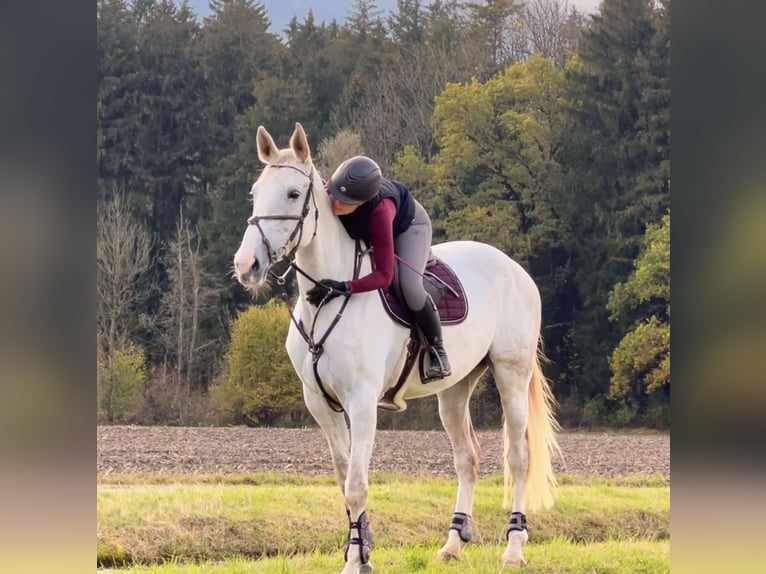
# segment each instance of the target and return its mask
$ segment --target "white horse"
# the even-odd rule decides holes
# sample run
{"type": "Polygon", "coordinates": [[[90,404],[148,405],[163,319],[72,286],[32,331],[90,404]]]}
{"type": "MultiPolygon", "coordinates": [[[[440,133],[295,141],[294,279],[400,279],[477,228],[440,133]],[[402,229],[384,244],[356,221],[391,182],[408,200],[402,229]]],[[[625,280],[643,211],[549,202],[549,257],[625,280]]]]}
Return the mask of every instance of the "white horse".
{"type": "MultiPolygon", "coordinates": [[[[288,148],[280,150],[262,125],[257,130],[258,156],[266,166],[252,188],[253,214],[234,259],[235,276],[243,285],[254,290],[263,285],[273,264],[286,258],[297,271],[299,293],[286,343],[290,360],[301,380],[306,405],[325,434],[330,448],[335,475],[344,495],[350,527],[343,574],[371,573],[372,534],[366,510],[369,489],[368,472],[375,437],[378,403],[401,373],[410,330],[394,322],[387,314],[376,291],[333,299],[316,308],[306,302],[305,294],[320,278],[351,280],[357,258],[355,243],[332,211],[330,198],[313,164],[305,132],[298,122],[288,148]]],[[[449,377],[423,385],[415,368],[401,391],[404,400],[437,394],[440,418],[452,444],[458,484],[455,512],[445,545],[437,552],[440,559],[460,558],[461,550],[472,537],[471,517],[481,451],[470,419],[469,400],[482,373],[491,368],[502,403],[506,508],[511,485],[515,486],[510,524],[506,533],[507,544],[501,559],[502,566],[524,566],[522,549],[528,539],[525,510],[552,506],[554,481],[550,455],[558,446],[554,435],[558,427],[552,414],[553,396],[540,368],[538,349],[541,321],[541,303],[537,287],[522,267],[494,247],[476,242],[460,241],[433,245],[433,252],[454,270],[464,285],[470,311],[464,322],[442,329],[453,372],[449,377]]],[[[360,277],[370,271],[370,257],[362,257],[360,277]]]]}

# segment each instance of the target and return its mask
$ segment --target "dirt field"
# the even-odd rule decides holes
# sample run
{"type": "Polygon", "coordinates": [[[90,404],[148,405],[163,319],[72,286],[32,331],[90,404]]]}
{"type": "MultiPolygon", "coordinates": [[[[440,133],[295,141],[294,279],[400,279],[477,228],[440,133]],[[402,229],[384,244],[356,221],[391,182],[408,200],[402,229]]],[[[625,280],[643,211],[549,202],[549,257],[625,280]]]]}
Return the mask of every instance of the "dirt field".
{"type": "MultiPolygon", "coordinates": [[[[97,474],[242,474],[256,472],[297,473],[318,476],[332,476],[331,460],[326,442],[319,429],[196,428],[117,426],[98,426],[97,431],[97,474]]],[[[554,459],[555,472],[560,473],[606,477],[659,473],[670,479],[670,435],[655,433],[572,432],[560,434],[559,440],[564,459],[554,459]]],[[[438,431],[378,431],[371,464],[371,471],[397,472],[415,476],[454,477],[454,472],[450,445],[446,433],[438,431]]],[[[502,473],[502,438],[499,431],[477,431],[484,454],[481,465],[481,477],[502,473]]]]}

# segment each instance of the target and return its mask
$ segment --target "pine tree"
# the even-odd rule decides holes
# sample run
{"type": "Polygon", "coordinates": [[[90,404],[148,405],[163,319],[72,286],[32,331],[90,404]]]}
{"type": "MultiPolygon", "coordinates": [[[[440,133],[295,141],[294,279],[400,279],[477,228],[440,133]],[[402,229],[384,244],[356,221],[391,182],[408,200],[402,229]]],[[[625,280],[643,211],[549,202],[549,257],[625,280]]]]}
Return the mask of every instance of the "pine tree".
{"type": "Polygon", "coordinates": [[[132,174],[136,168],[131,148],[136,140],[139,127],[137,123],[138,108],[137,103],[136,84],[139,71],[139,61],[136,49],[138,30],[136,22],[125,0],[99,0],[97,7],[97,95],[96,108],[97,130],[97,163],[100,189],[103,196],[113,187],[105,182],[111,182],[123,190],[129,185],[132,174]]]}
{"type": "Polygon", "coordinates": [[[520,33],[522,29],[520,19],[522,11],[522,4],[517,0],[484,0],[483,4],[470,2],[466,3],[470,11],[469,41],[476,43],[483,48],[481,67],[486,68],[490,75],[526,58],[529,54],[526,39],[520,33]]]}
{"type": "Polygon", "coordinates": [[[670,185],[670,0],[661,0],[658,8],[654,13],[654,22],[655,32],[652,38],[647,56],[639,58],[637,63],[647,78],[647,84],[644,88],[640,98],[639,115],[636,125],[639,141],[643,145],[646,155],[645,168],[636,180],[635,195],[651,202],[647,207],[649,220],[655,221],[657,213],[662,213],[667,205],[670,185]]]}
{"type": "Polygon", "coordinates": [[[406,50],[421,44],[424,40],[425,36],[425,16],[421,0],[397,0],[397,11],[389,17],[388,22],[390,32],[394,41],[400,49],[406,50]]]}
{"type": "Polygon", "coordinates": [[[179,8],[172,0],[134,3],[134,14],[138,27],[137,43],[138,69],[132,88],[137,114],[132,118],[134,131],[129,154],[134,163],[130,176],[130,187],[138,193],[143,194],[153,232],[164,242],[173,235],[180,204],[185,196],[201,194],[198,184],[201,171],[203,116],[205,97],[203,80],[196,57],[196,45],[199,29],[193,14],[185,4],[179,8]]]}
{"type": "Polygon", "coordinates": [[[208,178],[204,216],[198,222],[202,242],[201,257],[204,267],[215,277],[219,278],[219,306],[230,313],[250,299],[230,278],[231,259],[241,237],[250,207],[247,194],[260,169],[256,151],[250,142],[254,141],[256,125],[248,118],[259,105],[257,93],[272,79],[282,73],[285,51],[279,38],[268,31],[270,22],[263,4],[252,0],[212,0],[211,15],[205,19],[200,46],[200,58],[208,96],[206,101],[208,178]]]}
{"type": "Polygon", "coordinates": [[[572,389],[583,398],[606,395],[609,378],[607,358],[622,334],[619,326],[610,323],[606,309],[607,296],[615,283],[626,280],[648,223],[657,223],[669,206],[668,188],[664,185],[647,185],[647,175],[661,172],[663,150],[658,152],[647,131],[649,117],[663,117],[663,97],[652,101],[648,110],[647,89],[665,82],[663,67],[658,60],[658,50],[653,48],[658,18],[651,0],[603,0],[600,14],[596,15],[580,40],[577,57],[568,65],[568,125],[561,156],[566,172],[565,184],[559,191],[558,202],[568,223],[568,248],[574,268],[572,299],[574,303],[571,334],[572,389]]]}
{"type": "Polygon", "coordinates": [[[458,47],[465,24],[464,7],[456,0],[432,0],[425,9],[425,18],[426,24],[425,39],[427,44],[450,52],[458,47]]]}
{"type": "Polygon", "coordinates": [[[384,23],[374,0],[355,0],[338,39],[339,52],[335,56],[343,61],[353,63],[341,98],[332,115],[333,124],[338,130],[352,126],[366,94],[371,89],[370,82],[382,72],[385,56],[391,50],[384,23]]]}
{"type": "Polygon", "coordinates": [[[300,119],[306,129],[317,141],[328,134],[332,129],[330,124],[332,109],[339,101],[355,63],[351,60],[337,59],[338,27],[325,24],[317,25],[312,11],[309,11],[303,23],[294,17],[286,31],[287,44],[285,74],[300,81],[303,87],[303,96],[306,101],[309,111],[300,119]]]}
{"type": "Polygon", "coordinates": [[[381,31],[383,24],[381,16],[381,12],[377,7],[376,0],[355,0],[353,5],[346,19],[346,24],[353,34],[363,41],[367,40],[368,35],[373,35],[381,31]]]}
{"type": "Polygon", "coordinates": [[[207,87],[208,141],[209,151],[215,162],[235,150],[234,128],[237,118],[249,110],[255,103],[253,91],[257,81],[267,73],[275,73],[278,69],[281,50],[279,39],[268,31],[270,21],[262,4],[251,0],[211,0],[211,15],[205,19],[200,48],[200,58],[207,87]]]}

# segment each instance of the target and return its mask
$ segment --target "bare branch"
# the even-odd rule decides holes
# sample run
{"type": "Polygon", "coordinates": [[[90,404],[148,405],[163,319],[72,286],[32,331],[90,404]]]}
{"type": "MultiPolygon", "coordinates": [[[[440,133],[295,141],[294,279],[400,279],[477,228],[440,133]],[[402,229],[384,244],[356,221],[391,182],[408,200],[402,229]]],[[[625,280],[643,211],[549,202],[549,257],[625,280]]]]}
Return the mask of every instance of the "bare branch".
{"type": "Polygon", "coordinates": [[[109,199],[99,205],[97,213],[97,322],[104,350],[110,354],[117,345],[126,341],[137,326],[134,310],[149,297],[152,286],[147,276],[152,266],[153,239],[146,226],[135,218],[130,211],[130,195],[115,189],[109,199]]]}

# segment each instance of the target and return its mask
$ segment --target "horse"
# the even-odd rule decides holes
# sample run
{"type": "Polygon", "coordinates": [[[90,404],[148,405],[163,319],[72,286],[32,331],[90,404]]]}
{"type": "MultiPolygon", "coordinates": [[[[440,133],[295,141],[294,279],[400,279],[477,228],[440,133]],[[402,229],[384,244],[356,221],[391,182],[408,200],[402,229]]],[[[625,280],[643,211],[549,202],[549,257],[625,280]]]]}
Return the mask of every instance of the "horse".
{"type": "MultiPolygon", "coordinates": [[[[306,292],[322,278],[350,279],[355,270],[359,277],[371,271],[370,256],[364,256],[331,208],[331,199],[313,162],[307,136],[301,124],[297,122],[287,148],[279,149],[263,125],[257,128],[257,153],[265,167],[251,188],[253,211],[234,259],[234,275],[243,286],[256,291],[275,276],[272,267],[283,259],[290,263],[280,282],[295,268],[299,295],[291,311],[292,319],[285,345],[291,362],[301,382],[306,406],[327,437],[334,473],[344,497],[350,527],[341,574],[370,574],[373,535],[366,509],[369,492],[368,472],[376,432],[378,403],[400,375],[410,332],[387,315],[376,291],[335,298],[314,307],[306,301],[306,292]]],[[[470,311],[462,324],[443,327],[443,336],[453,371],[447,378],[423,384],[416,369],[410,373],[401,392],[404,400],[437,394],[439,416],[451,442],[458,485],[454,512],[445,544],[437,553],[437,559],[458,559],[473,533],[472,512],[481,450],[470,417],[469,400],[482,374],[488,369],[493,373],[503,411],[504,467],[504,507],[509,507],[509,492],[513,486],[512,509],[500,568],[525,566],[522,549],[529,539],[525,511],[551,507],[556,485],[550,457],[558,449],[556,434],[559,429],[552,411],[556,403],[542,370],[541,303],[538,287],[522,267],[498,249],[480,242],[458,241],[432,245],[433,254],[447,263],[462,281],[470,311]]]]}

